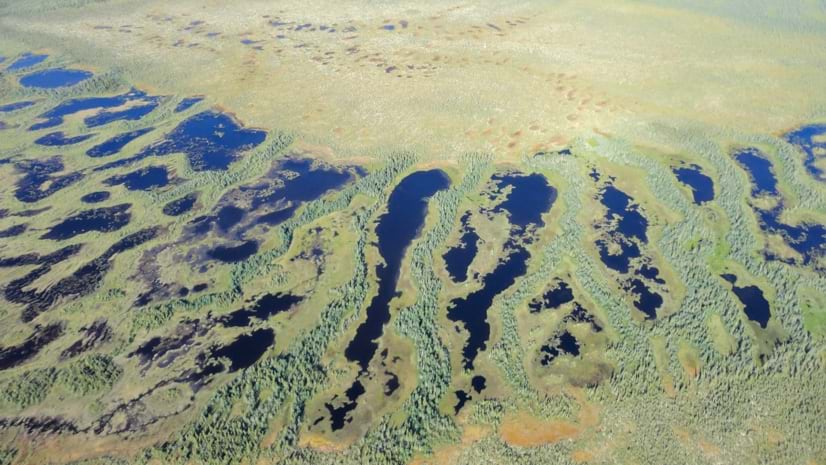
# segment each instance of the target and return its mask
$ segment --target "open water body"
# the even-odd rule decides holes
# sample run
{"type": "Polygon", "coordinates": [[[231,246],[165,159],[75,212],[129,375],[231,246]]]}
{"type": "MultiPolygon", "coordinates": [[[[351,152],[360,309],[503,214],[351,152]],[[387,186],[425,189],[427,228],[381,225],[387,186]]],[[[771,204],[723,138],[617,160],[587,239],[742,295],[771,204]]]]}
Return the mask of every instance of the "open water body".
{"type": "Polygon", "coordinates": [[[511,237],[506,244],[505,249],[506,256],[500,259],[494,270],[482,277],[482,288],[471,293],[465,297],[455,299],[450,302],[447,315],[450,320],[461,323],[468,333],[468,339],[463,348],[463,362],[465,369],[471,370],[478,353],[486,349],[490,334],[490,327],[487,315],[495,297],[511,287],[527,270],[527,264],[530,254],[525,245],[533,241],[532,233],[534,229],[544,226],[542,215],[550,210],[557,196],[556,190],[548,184],[546,178],[539,174],[506,173],[493,175],[492,180],[497,190],[490,195],[495,199],[507,192],[507,196],[490,211],[494,214],[506,214],[511,225],[511,237]]]}
{"type": "Polygon", "coordinates": [[[467,280],[467,276],[468,270],[478,251],[479,236],[473,227],[469,224],[470,212],[467,212],[461,220],[463,232],[458,245],[452,247],[443,255],[446,265],[446,269],[454,282],[463,282],[467,280]]]}
{"type": "Polygon", "coordinates": [[[721,276],[732,285],[732,291],[744,306],[744,311],[749,319],[759,324],[761,328],[766,328],[771,316],[770,305],[759,287],[753,285],[740,287],[736,285],[737,277],[732,274],[725,274],[721,276]]]}
{"type": "MultiPolygon", "coordinates": [[[[378,348],[378,341],[383,332],[384,326],[390,319],[390,302],[397,294],[397,284],[404,255],[424,224],[428,209],[428,200],[438,192],[447,189],[450,185],[450,180],[442,170],[435,169],[426,171],[415,172],[402,179],[389,196],[387,211],[379,217],[376,232],[378,239],[377,246],[384,263],[376,266],[378,293],[374,296],[365,312],[367,317],[358,328],[354,337],[345,350],[345,355],[349,361],[358,363],[360,370],[359,376],[366,374],[370,363],[378,348]]],[[[347,401],[338,407],[329,403],[325,404],[330,415],[331,427],[334,432],[353,419],[347,417],[357,406],[358,400],[365,390],[358,377],[346,392],[347,401]]]]}
{"type": "Polygon", "coordinates": [[[21,85],[25,87],[47,89],[54,89],[62,87],[70,87],[75,85],[92,77],[92,73],[87,71],[74,69],[55,68],[35,72],[21,77],[19,81],[21,85]]]}
{"type": "Polygon", "coordinates": [[[696,205],[700,205],[713,200],[715,195],[713,180],[702,172],[702,168],[699,165],[693,164],[684,166],[676,167],[673,170],[678,180],[691,188],[693,196],[693,200],[696,205]]]}

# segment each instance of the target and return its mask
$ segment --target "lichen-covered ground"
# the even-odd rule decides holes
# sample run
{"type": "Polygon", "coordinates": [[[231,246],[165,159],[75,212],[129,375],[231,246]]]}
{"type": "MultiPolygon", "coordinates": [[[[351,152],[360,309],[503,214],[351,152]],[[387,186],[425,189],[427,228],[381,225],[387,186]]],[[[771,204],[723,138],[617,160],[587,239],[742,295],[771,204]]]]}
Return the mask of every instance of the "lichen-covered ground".
{"type": "Polygon", "coordinates": [[[571,1],[490,3],[245,1],[5,0],[0,9],[0,464],[319,464],[636,463],[826,464],[826,92],[826,7],[820,2],[571,1]]]}

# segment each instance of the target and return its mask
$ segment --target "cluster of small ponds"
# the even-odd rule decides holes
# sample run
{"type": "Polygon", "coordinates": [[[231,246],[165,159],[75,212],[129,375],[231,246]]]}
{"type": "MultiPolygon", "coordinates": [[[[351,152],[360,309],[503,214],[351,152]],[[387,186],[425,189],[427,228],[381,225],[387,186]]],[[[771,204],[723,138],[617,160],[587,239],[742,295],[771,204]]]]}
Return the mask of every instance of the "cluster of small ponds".
{"type": "MultiPolygon", "coordinates": [[[[752,202],[752,207],[757,217],[759,226],[765,233],[780,236],[786,244],[800,255],[799,263],[805,265],[816,264],[818,260],[826,254],[826,225],[814,223],[802,222],[796,225],[789,224],[781,220],[784,209],[784,200],[778,188],[778,183],[772,163],[758,148],[747,148],[734,152],[734,158],[748,174],[752,184],[751,196],[755,199],[771,199],[775,206],[766,208],[758,206],[756,202],[752,202]]],[[[795,264],[797,260],[781,257],[767,250],[765,254],[767,259],[784,261],[788,263],[795,264]]],[[[812,130],[807,127],[797,133],[812,135],[812,130]]],[[[802,135],[789,137],[801,144],[802,135]]]]}
{"type": "MultiPolygon", "coordinates": [[[[26,73],[19,78],[19,82],[23,87],[27,87],[45,89],[53,89],[63,87],[70,87],[75,85],[92,77],[93,73],[84,70],[61,68],[49,68],[26,73]]],[[[49,55],[41,54],[24,53],[6,67],[5,70],[8,72],[18,73],[43,63],[49,55]]]]}
{"type": "Polygon", "coordinates": [[[415,172],[402,179],[390,194],[386,212],[379,218],[376,226],[377,246],[381,257],[384,262],[376,266],[376,278],[378,285],[378,290],[365,311],[366,317],[363,323],[358,327],[355,335],[345,350],[345,357],[360,367],[359,375],[345,393],[347,399],[342,405],[334,406],[331,402],[325,405],[329,413],[332,431],[340,429],[353,419],[347,417],[356,407],[359,398],[366,392],[360,378],[368,374],[369,365],[379,347],[378,342],[386,325],[390,319],[390,302],[398,293],[397,286],[404,254],[423,226],[427,215],[429,199],[438,192],[447,189],[451,183],[448,177],[442,170],[432,170],[415,172]]]}
{"type": "Polygon", "coordinates": [[[633,305],[650,320],[657,318],[657,310],[665,303],[662,294],[665,282],[659,275],[659,271],[652,263],[652,259],[643,253],[643,249],[648,242],[648,220],[643,214],[639,205],[635,203],[634,199],[614,185],[613,178],[605,182],[598,195],[598,199],[606,210],[605,219],[594,227],[602,233],[595,243],[598,249],[600,258],[604,265],[618,274],[621,286],[634,297],[633,305]]]}
{"type": "MultiPolygon", "coordinates": [[[[449,278],[458,284],[469,280],[468,272],[483,240],[470,222],[475,215],[507,217],[509,229],[502,256],[491,271],[471,277],[480,281],[480,288],[450,301],[446,316],[467,332],[462,352],[463,367],[472,372],[477,355],[486,349],[490,337],[489,310],[494,300],[528,271],[529,250],[558,194],[543,175],[506,172],[493,175],[486,194],[493,206],[462,213],[459,241],[443,255],[449,278]]],[[[309,158],[284,158],[257,181],[225,192],[211,212],[189,220],[176,244],[195,248],[200,259],[231,263],[243,261],[259,251],[257,234],[290,219],[299,207],[366,175],[356,166],[335,167],[309,158]],[[196,245],[210,239],[206,250],[196,245]]],[[[413,172],[398,183],[390,195],[386,212],[378,218],[375,231],[381,263],[375,268],[378,291],[365,310],[366,317],[343,353],[360,371],[342,398],[325,404],[334,432],[353,420],[351,414],[366,391],[363,381],[368,378],[390,313],[390,301],[399,294],[398,282],[404,255],[424,224],[430,198],[451,185],[443,170],[413,172]]],[[[108,160],[91,170],[104,171],[125,167],[149,158],[183,153],[193,171],[226,170],[242,153],[265,142],[266,132],[245,128],[228,115],[212,109],[187,117],[171,131],[125,159],[116,157],[127,145],[155,131],[152,126],[120,133],[86,150],[86,157],[108,160]]],[[[638,204],[610,180],[603,182],[597,198],[606,210],[606,218],[595,227],[602,233],[596,243],[603,265],[619,274],[623,288],[635,298],[633,305],[649,319],[655,319],[663,303],[664,281],[644,250],[648,240],[648,221],[638,204]]],[[[67,245],[51,253],[0,258],[0,268],[34,266],[31,271],[5,285],[5,300],[25,306],[22,319],[30,322],[63,298],[85,296],[98,287],[116,255],[158,237],[159,227],[150,227],[122,238],[103,253],[44,290],[29,287],[59,263],[78,255],[84,244],[67,245]]],[[[249,328],[299,304],[305,297],[288,294],[265,294],[247,306],[225,315],[183,323],[174,336],[151,338],[132,353],[145,366],[166,366],[218,324],[225,328],[249,328]]],[[[70,99],[39,115],[30,132],[59,127],[67,116],[97,109],[82,121],[90,129],[118,121],[137,121],[156,109],[164,99],[135,89],[117,96],[70,99]]],[[[246,369],[263,356],[276,339],[273,328],[259,328],[243,333],[225,345],[212,345],[199,352],[197,368],[178,378],[198,386],[215,373],[246,369]]],[[[540,349],[539,362],[546,366],[563,354],[578,356],[583,346],[564,324],[589,322],[594,333],[603,329],[590,312],[576,301],[571,286],[557,279],[552,287],[528,304],[532,313],[571,307],[560,328],[540,349]]],[[[88,172],[66,172],[61,156],[12,162],[20,175],[13,194],[21,202],[36,203],[81,180],[88,172]]],[[[92,232],[111,233],[124,227],[133,219],[129,202],[108,206],[90,206],[49,227],[39,238],[59,242],[92,232]]],[[[782,199],[771,209],[754,208],[764,231],[781,235],[809,264],[824,253],[826,226],[813,224],[788,225],[780,221],[782,199]]],[[[19,345],[0,348],[0,371],[22,364],[65,333],[62,322],[35,326],[31,334],[19,345]]],[[[161,189],[177,179],[165,165],[153,165],[106,177],[101,183],[108,188],[122,186],[128,190],[161,189]]],[[[780,196],[770,160],[756,149],[745,149],[733,156],[752,178],[754,196],[780,196]]],[[[805,167],[814,178],[824,180],[815,162],[823,154],[825,126],[808,126],[788,134],[786,139],[806,154],[805,167]]],[[[771,315],[768,302],[758,286],[737,286],[737,276],[727,274],[723,276],[744,306],[747,317],[765,329],[771,315]]],[[[672,169],[678,181],[690,188],[695,205],[702,205],[715,199],[714,183],[698,164],[680,164],[672,169]]],[[[21,85],[47,88],[73,85],[92,76],[80,70],[49,69],[21,76],[21,85]]],[[[70,358],[111,339],[111,329],[103,319],[89,326],[61,357],[70,358]]],[[[97,134],[72,135],[54,130],[35,139],[37,145],[52,147],[80,145],[97,134]]],[[[198,207],[199,192],[191,192],[160,206],[163,215],[175,218],[198,207]]],[[[456,413],[486,386],[485,377],[476,374],[467,390],[456,390],[456,413]]],[[[46,55],[23,55],[5,68],[16,73],[44,62],[46,55]]],[[[389,396],[400,387],[399,377],[386,368],[387,349],[380,358],[386,380],[384,394],[389,396]]],[[[79,197],[83,204],[103,204],[113,197],[108,190],[96,190],[79,197]]],[[[15,112],[37,104],[33,101],[22,101],[0,106],[0,113],[15,112]]],[[[199,96],[180,100],[174,111],[185,112],[204,99],[199,96]]],[[[25,223],[0,231],[0,238],[14,237],[28,231],[25,223]]],[[[206,284],[176,290],[179,297],[206,290],[206,284]]],[[[141,306],[153,300],[152,291],[138,299],[141,306]]],[[[601,176],[594,170],[590,176],[599,183],[601,176]]]]}

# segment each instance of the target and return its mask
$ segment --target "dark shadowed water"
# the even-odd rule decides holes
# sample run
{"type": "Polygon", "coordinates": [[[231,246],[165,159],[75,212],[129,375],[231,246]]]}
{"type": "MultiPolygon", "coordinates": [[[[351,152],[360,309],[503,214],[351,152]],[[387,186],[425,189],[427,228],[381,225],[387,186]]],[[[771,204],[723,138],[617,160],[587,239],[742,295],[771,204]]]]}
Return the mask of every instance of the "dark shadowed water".
{"type": "Polygon", "coordinates": [[[111,196],[110,192],[106,191],[98,191],[96,192],[92,192],[85,195],[80,198],[81,201],[85,203],[99,203],[108,200],[111,196]]]}
{"type": "Polygon", "coordinates": [[[54,132],[45,135],[35,140],[36,144],[44,146],[62,146],[78,144],[94,136],[96,134],[89,134],[70,137],[66,136],[63,132],[54,132]]]}
{"type": "MultiPolygon", "coordinates": [[[[599,251],[601,261],[608,268],[626,275],[634,266],[636,275],[659,284],[665,284],[659,276],[659,269],[650,265],[650,259],[643,256],[641,245],[647,243],[647,235],[648,221],[643,215],[639,205],[635,203],[633,198],[615,186],[609,181],[600,192],[599,199],[606,208],[605,221],[595,227],[604,231],[606,238],[599,239],[595,242],[599,251]]],[[[646,319],[655,319],[657,309],[661,307],[664,299],[640,278],[624,279],[623,288],[635,296],[634,306],[646,315],[646,319]]]]}
{"type": "Polygon", "coordinates": [[[720,275],[731,284],[733,292],[744,306],[744,311],[749,319],[759,324],[761,328],[766,328],[771,315],[769,302],[766,300],[762,291],[759,287],[753,285],[741,287],[736,286],[737,276],[730,274],[720,275]]]}
{"type": "Polygon", "coordinates": [[[567,354],[574,356],[578,356],[580,353],[580,345],[576,338],[571,333],[566,330],[548,344],[541,347],[540,352],[541,353],[540,362],[543,366],[547,366],[560,355],[567,354]]]}
{"type": "Polygon", "coordinates": [[[487,317],[488,311],[495,297],[513,285],[517,278],[525,275],[530,254],[522,242],[531,244],[533,230],[545,224],[541,216],[549,211],[557,196],[556,190],[548,184],[546,178],[539,174],[506,173],[494,175],[491,179],[497,189],[490,195],[494,199],[506,194],[506,198],[498,203],[491,211],[496,214],[504,213],[508,216],[511,226],[511,237],[505,246],[505,257],[500,259],[495,269],[483,277],[482,288],[465,297],[451,300],[447,315],[450,320],[461,323],[469,335],[463,350],[463,361],[465,369],[472,370],[474,361],[479,352],[485,350],[490,334],[490,327],[487,317]]]}
{"type": "Polygon", "coordinates": [[[103,184],[109,186],[124,185],[129,191],[140,190],[149,190],[169,184],[169,174],[166,167],[162,166],[153,166],[142,168],[126,174],[113,176],[103,181],[103,184]]]}
{"type": "MultiPolygon", "coordinates": [[[[783,211],[782,203],[770,210],[755,209],[760,220],[759,225],[764,231],[774,234],[779,234],[787,245],[799,253],[803,258],[802,262],[807,265],[816,262],[818,258],[826,255],[826,225],[813,223],[803,223],[796,225],[790,225],[780,221],[780,217],[783,211]]],[[[771,256],[768,258],[779,259],[779,257],[771,256]]]]}
{"type": "Polygon", "coordinates": [[[366,310],[366,319],[358,328],[355,336],[344,352],[347,359],[358,363],[362,372],[366,372],[370,361],[378,348],[378,339],[382,334],[384,325],[390,320],[390,302],[397,294],[396,287],[404,254],[423,225],[427,212],[428,199],[436,193],[449,187],[451,181],[442,170],[430,170],[412,173],[403,179],[389,196],[387,212],[379,218],[375,233],[378,237],[378,250],[385,263],[376,266],[378,292],[366,310]]]}
{"type": "Polygon", "coordinates": [[[457,402],[454,408],[454,415],[458,415],[458,414],[468,401],[472,400],[472,396],[463,390],[457,390],[454,392],[457,398],[457,402]]]}
{"type": "MultiPolygon", "coordinates": [[[[24,321],[31,321],[41,313],[52,307],[55,303],[71,297],[82,297],[95,290],[110,268],[112,258],[125,251],[129,250],[155,238],[158,233],[158,228],[150,227],[125,236],[107,249],[104,253],[75,270],[72,274],[61,279],[49,287],[42,290],[28,287],[36,280],[50,271],[51,266],[76,254],[82,246],[78,244],[70,245],[46,256],[32,255],[17,257],[13,260],[26,260],[40,266],[23,277],[10,282],[3,291],[6,300],[26,306],[21,316],[24,321]]],[[[0,266],[4,265],[0,259],[0,266]]]]}
{"type": "Polygon", "coordinates": [[[77,182],[84,177],[82,173],[72,172],[61,175],[57,174],[65,169],[61,158],[57,156],[42,160],[27,160],[16,163],[14,167],[25,175],[16,182],[15,197],[22,202],[36,202],[50,196],[56,192],[77,182]]]}
{"type": "MultiPolygon", "coordinates": [[[[760,229],[767,233],[779,235],[787,245],[802,256],[802,264],[807,265],[817,263],[818,259],[826,254],[826,225],[816,223],[802,222],[796,225],[787,224],[781,221],[781,217],[784,210],[784,202],[779,197],[776,178],[774,176],[772,163],[755,149],[748,149],[735,154],[736,159],[749,171],[753,186],[752,195],[764,194],[778,196],[779,200],[775,207],[768,209],[763,209],[752,205],[757,216],[760,229]]],[[[800,133],[789,137],[801,144],[806,137],[814,137],[815,130],[808,131],[801,128],[800,133]]],[[[767,258],[789,262],[795,261],[784,259],[767,252],[767,258]]]]}
{"type": "Polygon", "coordinates": [[[87,210],[81,212],[67,218],[61,222],[51,227],[48,232],[42,235],[40,239],[57,240],[65,240],[76,236],[82,234],[94,231],[106,233],[118,230],[127,225],[132,217],[128,210],[132,204],[125,203],[109,207],[105,207],[87,210]]]}
{"type": "Polygon", "coordinates": [[[5,347],[0,347],[0,370],[5,370],[19,365],[35,357],[44,347],[53,342],[63,335],[64,329],[64,325],[61,321],[44,326],[36,325],[32,333],[22,342],[16,345],[5,347]]]}
{"type": "Polygon", "coordinates": [[[248,334],[243,334],[227,345],[214,350],[210,353],[214,359],[227,358],[231,361],[229,371],[233,372],[250,367],[261,358],[274,343],[275,339],[274,331],[269,328],[263,328],[254,331],[248,334]]]}
{"type": "Polygon", "coordinates": [[[462,282],[466,280],[468,269],[477,254],[479,237],[474,228],[469,224],[470,212],[466,212],[463,216],[461,220],[463,231],[458,244],[450,249],[443,255],[446,265],[446,269],[454,282],[462,282]]]}
{"type": "Polygon", "coordinates": [[[168,202],[162,209],[163,214],[170,216],[178,216],[190,211],[195,204],[198,198],[197,193],[190,193],[178,199],[168,202]]]}
{"type": "Polygon", "coordinates": [[[530,313],[537,313],[545,309],[555,309],[574,300],[573,292],[569,285],[563,281],[557,279],[557,286],[553,287],[543,294],[541,298],[534,299],[529,304],[530,313]]]}
{"type": "MultiPolygon", "coordinates": [[[[389,196],[387,211],[379,217],[376,232],[378,239],[377,247],[384,263],[376,266],[378,292],[366,310],[366,318],[358,328],[355,335],[345,350],[345,355],[349,361],[358,363],[361,375],[367,374],[369,365],[378,348],[378,340],[381,336],[385,325],[390,319],[390,302],[397,294],[396,286],[405,252],[423,226],[428,210],[428,200],[435,194],[450,187],[449,177],[441,170],[434,170],[414,172],[400,181],[389,196]]],[[[365,391],[358,377],[347,391],[348,402],[338,408],[330,404],[325,404],[331,416],[331,426],[334,431],[342,428],[346,422],[353,421],[346,415],[356,408],[358,399],[365,391]]]]}
{"type": "Polygon", "coordinates": [[[240,309],[223,316],[218,319],[224,327],[244,327],[249,326],[252,322],[252,317],[261,320],[265,320],[275,315],[289,310],[304,299],[303,297],[287,293],[278,293],[274,294],[265,294],[257,299],[253,305],[247,308],[240,309]]]}
{"type": "Polygon", "coordinates": [[[234,263],[246,260],[246,259],[258,252],[258,243],[254,240],[248,240],[236,246],[225,245],[220,245],[212,249],[208,252],[208,256],[219,261],[226,263],[234,263]]]}
{"type": "Polygon", "coordinates": [[[329,412],[331,419],[331,427],[332,431],[336,431],[342,429],[345,424],[352,422],[352,418],[347,415],[357,407],[357,399],[366,392],[364,387],[360,381],[357,379],[345,393],[348,400],[338,407],[333,406],[331,403],[325,403],[325,407],[329,412]]]}
{"type": "Polygon", "coordinates": [[[14,225],[0,231],[0,238],[7,238],[14,237],[18,236],[24,232],[28,229],[28,224],[17,224],[19,225],[14,225]]]}
{"type": "Polygon", "coordinates": [[[644,282],[639,279],[631,279],[629,283],[624,289],[637,296],[633,303],[635,307],[646,315],[646,319],[655,319],[657,315],[656,310],[662,306],[663,302],[663,298],[656,292],[651,290],[644,282]]]}

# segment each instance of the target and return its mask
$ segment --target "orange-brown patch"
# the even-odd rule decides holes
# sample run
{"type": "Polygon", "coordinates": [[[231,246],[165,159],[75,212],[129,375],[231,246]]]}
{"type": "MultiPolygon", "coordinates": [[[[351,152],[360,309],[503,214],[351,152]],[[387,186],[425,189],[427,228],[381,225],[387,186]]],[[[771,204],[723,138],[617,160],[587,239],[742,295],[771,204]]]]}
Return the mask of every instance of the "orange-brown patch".
{"type": "Polygon", "coordinates": [[[594,454],[588,451],[580,449],[581,450],[576,450],[571,453],[571,457],[574,462],[579,463],[585,463],[591,461],[595,458],[594,454]]]}
{"type": "Polygon", "coordinates": [[[318,434],[306,432],[300,435],[299,446],[315,449],[324,452],[337,452],[345,450],[348,445],[342,442],[335,442],[318,434]]]}
{"type": "Polygon", "coordinates": [[[503,440],[509,444],[522,447],[533,447],[556,443],[568,439],[573,439],[582,432],[582,428],[577,424],[563,420],[543,421],[524,413],[520,413],[505,418],[500,428],[500,434],[503,440]]]}

